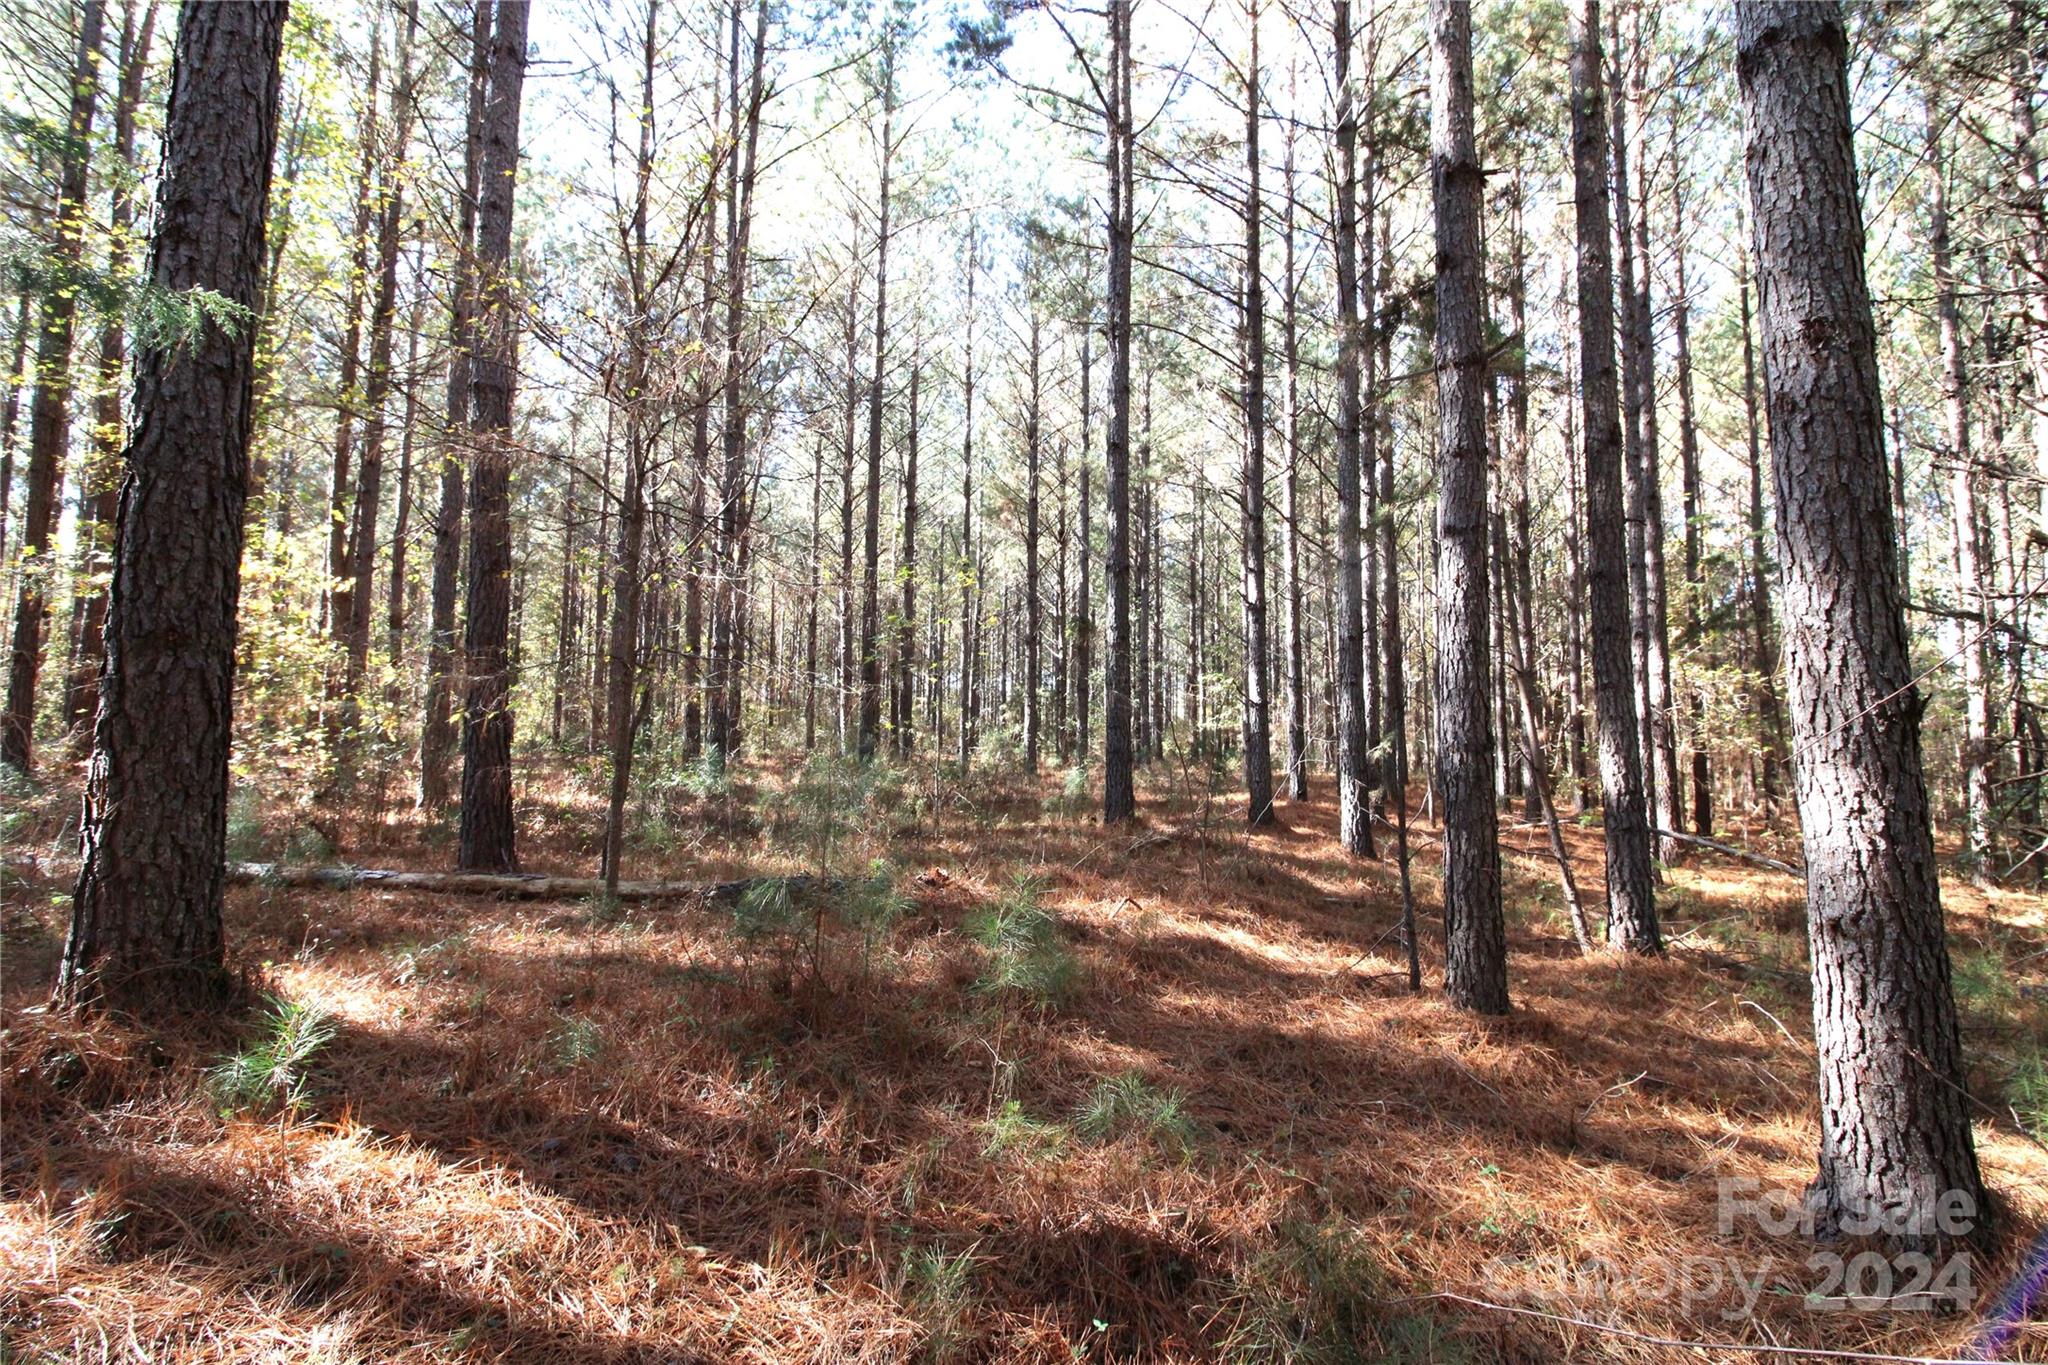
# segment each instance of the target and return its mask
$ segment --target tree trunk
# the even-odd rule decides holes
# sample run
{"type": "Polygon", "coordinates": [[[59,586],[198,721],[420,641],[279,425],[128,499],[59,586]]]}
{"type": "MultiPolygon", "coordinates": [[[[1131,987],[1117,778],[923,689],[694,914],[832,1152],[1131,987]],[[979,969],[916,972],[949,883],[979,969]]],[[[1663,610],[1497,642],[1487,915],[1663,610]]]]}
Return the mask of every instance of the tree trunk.
{"type": "Polygon", "coordinates": [[[471,382],[473,473],[464,646],[467,686],[463,722],[463,770],[458,866],[463,871],[507,871],[516,869],[511,770],[512,740],[510,632],[512,557],[509,493],[512,458],[512,416],[518,330],[511,248],[521,94],[526,60],[527,0],[497,0],[486,101],[477,246],[478,314],[471,382]]]}
{"type": "Polygon", "coordinates": [[[1259,136],[1261,109],[1257,0],[1252,0],[1249,18],[1251,33],[1245,109],[1247,187],[1243,205],[1244,263],[1241,349],[1246,460],[1240,486],[1243,623],[1245,656],[1243,663],[1243,767],[1249,824],[1256,827],[1273,821],[1270,693],[1267,681],[1270,650],[1267,614],[1265,451],[1266,435],[1264,301],[1259,136]]]}
{"type": "Polygon", "coordinates": [[[1935,1246],[1963,1227],[1939,1226],[1937,1203],[1966,1200],[1965,1225],[1982,1237],[1991,1222],[1972,1142],[1920,749],[1920,705],[1909,662],[1885,466],[1874,325],[1864,269],[1864,240],[1853,148],[1845,27],[1837,5],[1751,1],[1737,8],[1738,67],[1747,126],[1747,169],[1755,223],[1766,389],[1774,462],[1799,806],[1804,833],[1815,1038],[1819,1061],[1821,1149],[1812,1202],[1826,1223],[1852,1232],[1862,1216],[1888,1216],[1910,1245],[1935,1246]]]}
{"type": "MultiPolygon", "coordinates": [[[[39,676],[48,621],[63,467],[69,436],[72,355],[77,299],[73,289],[49,290],[41,303],[31,412],[27,494],[5,711],[0,714],[0,763],[26,774],[31,769],[39,676]]],[[[103,0],[85,0],[71,83],[71,98],[59,174],[53,262],[60,270],[75,271],[82,266],[92,127],[99,83],[97,69],[103,22],[103,0]]]]}
{"type": "MultiPolygon", "coordinates": [[[[1927,173],[1930,179],[1929,244],[1934,280],[1942,362],[1942,390],[1947,423],[1946,461],[1951,465],[1957,607],[1990,622],[1981,557],[1976,464],[1969,421],[1969,394],[1951,248],[1947,182],[1950,164],[1944,155],[1939,132],[1948,120],[1930,96],[1927,112],[1927,173]]],[[[1960,756],[1965,803],[1965,866],[1974,877],[1984,877],[1989,856],[1992,818],[1990,708],[1985,626],[1965,623],[1962,628],[1961,666],[1965,706],[1965,727],[1960,756]]]]}
{"type": "MultiPolygon", "coordinates": [[[[1680,438],[1683,494],[1686,647],[1700,650],[1706,587],[1702,551],[1702,490],[1699,443],[1695,412],[1690,338],[1686,232],[1682,176],[1673,176],[1673,235],[1677,290],[1674,306],[1677,386],[1680,404],[1680,438]]],[[[1704,734],[1706,711],[1704,691],[1695,684],[1690,701],[1692,729],[1690,759],[1692,790],[1692,829],[1700,835],[1713,834],[1713,793],[1711,767],[1704,734]]]]}
{"type": "Polygon", "coordinates": [[[1106,570],[1109,592],[1109,631],[1105,707],[1103,823],[1115,824],[1135,817],[1132,662],[1130,456],[1132,265],[1135,231],[1135,127],[1132,100],[1132,2],[1108,6],[1107,23],[1110,39],[1107,166],[1110,182],[1108,237],[1107,325],[1110,361],[1106,478],[1109,520],[1106,570]]]}
{"type": "Polygon", "coordinates": [[[1361,493],[1361,353],[1370,340],[1362,333],[1358,310],[1357,111],[1351,79],[1352,33],[1350,0],[1334,0],[1333,41],[1335,55],[1337,168],[1335,246],[1338,329],[1339,412],[1336,427],[1337,547],[1335,691],[1340,844],[1354,856],[1373,857],[1370,793],[1375,783],[1366,729],[1365,666],[1360,513],[1361,493]]]}
{"type": "Polygon", "coordinates": [[[450,760],[455,738],[452,716],[456,663],[455,609],[460,586],[464,502],[476,305],[475,223],[482,171],[485,106],[493,0],[474,0],[463,189],[457,206],[454,275],[451,285],[450,356],[444,423],[439,444],[440,492],[433,533],[426,699],[420,749],[419,809],[436,813],[446,806],[450,791],[450,760]]]}
{"type": "Polygon", "coordinates": [[[899,760],[909,757],[915,725],[915,655],[917,612],[916,592],[917,562],[920,395],[922,355],[913,361],[910,383],[901,517],[900,616],[897,628],[896,691],[895,718],[892,732],[894,753],[899,760]]]}
{"type": "MultiPolygon", "coordinates": [[[[118,314],[102,327],[99,348],[99,385],[95,400],[94,459],[90,471],[81,481],[77,538],[80,548],[81,581],[74,594],[71,664],[64,719],[66,728],[81,746],[89,746],[98,700],[98,679],[103,660],[108,585],[111,579],[113,522],[117,514],[121,452],[125,444],[122,394],[126,365],[126,333],[118,314]]],[[[116,161],[125,169],[134,166],[136,121],[157,12],[154,4],[145,5],[138,34],[134,0],[125,3],[114,120],[116,161]]],[[[117,180],[110,192],[108,275],[116,280],[126,273],[134,214],[134,192],[125,177],[117,180]]],[[[11,484],[11,464],[1,477],[11,484]]]]}
{"type": "MultiPolygon", "coordinates": [[[[357,203],[349,241],[344,335],[341,348],[336,395],[336,421],[327,512],[327,578],[321,597],[321,623],[337,643],[344,642],[349,618],[341,599],[352,587],[353,573],[348,561],[348,509],[351,492],[365,287],[371,276],[370,235],[375,218],[376,198],[375,178],[379,96],[382,76],[382,14],[374,16],[371,52],[359,133],[360,152],[356,180],[357,203]]],[[[338,699],[340,678],[331,671],[327,682],[329,704],[338,699]]]]}
{"type": "MultiPolygon", "coordinates": [[[[1286,786],[1290,800],[1308,800],[1308,713],[1304,627],[1299,473],[1301,446],[1301,408],[1299,387],[1298,280],[1296,258],[1296,178],[1295,121],[1286,123],[1284,166],[1283,283],[1283,359],[1285,378],[1283,509],[1283,571],[1286,599],[1286,683],[1287,739],[1286,786]]],[[[1290,96],[1294,93],[1294,72],[1290,66],[1290,96]]]]}
{"type": "Polygon", "coordinates": [[[1507,1012],[1505,929],[1502,915],[1493,778],[1495,737],[1489,699],[1487,438],[1485,394],[1487,362],[1483,323],[1484,270],[1479,225],[1483,180],[1475,143],[1471,58],[1471,9],[1463,0],[1431,0],[1431,172],[1437,266],[1435,367],[1440,423],[1438,467],[1437,772],[1443,799],[1446,995],[1458,1007],[1494,1015],[1507,1012]]]}
{"type": "Polygon", "coordinates": [[[866,762],[878,753],[881,723],[879,535],[883,402],[886,364],[888,257],[889,253],[895,94],[894,83],[895,40],[893,28],[884,40],[881,148],[872,370],[868,390],[867,433],[867,480],[865,504],[857,755],[866,762]]]}
{"type": "Polygon", "coordinates": [[[406,19],[395,53],[399,73],[394,94],[394,131],[383,176],[376,240],[376,283],[371,310],[370,347],[363,401],[364,429],[347,558],[352,581],[335,595],[347,648],[338,733],[342,741],[335,754],[337,776],[347,781],[359,719],[361,686],[367,670],[374,612],[374,576],[392,370],[398,267],[404,218],[404,175],[412,122],[414,76],[411,57],[418,16],[418,0],[408,0],[406,19]]]}
{"type": "Polygon", "coordinates": [[[1041,700],[1040,483],[1042,425],[1041,420],[1041,321],[1034,307],[1030,323],[1026,424],[1025,549],[1023,678],[1023,711],[1026,772],[1035,776],[1040,766],[1041,700]]]}
{"type": "MultiPolygon", "coordinates": [[[[253,390],[255,328],[207,325],[174,349],[147,344],[136,354],[136,427],[126,456],[106,638],[107,654],[81,826],[81,867],[56,993],[63,1002],[195,1004],[225,987],[222,920],[233,671],[253,390]]],[[[261,288],[265,219],[277,125],[285,4],[189,5],[181,13],[171,78],[149,279],[164,289],[208,288],[253,314],[261,288]]]]}
{"type": "Polygon", "coordinates": [[[1753,332],[1753,300],[1746,229],[1738,254],[1744,388],[1745,429],[1748,449],[1748,503],[1747,510],[1748,570],[1746,588],[1751,623],[1751,685],[1762,731],[1760,739],[1759,787],[1767,819],[1774,810],[1778,796],[1777,769],[1783,746],[1784,723],[1777,685],[1778,659],[1769,587],[1770,559],[1767,549],[1763,459],[1753,332]]]}
{"type": "Polygon", "coordinates": [[[1579,358],[1586,522],[1585,549],[1598,737],[1603,792],[1608,945],[1635,953],[1662,951],[1653,895],[1650,842],[1630,645],[1631,623],[1622,490],[1623,445],[1615,370],[1613,277],[1610,252],[1608,148],[1598,0],[1583,0],[1574,12],[1571,59],[1573,165],[1578,264],[1579,358]]]}

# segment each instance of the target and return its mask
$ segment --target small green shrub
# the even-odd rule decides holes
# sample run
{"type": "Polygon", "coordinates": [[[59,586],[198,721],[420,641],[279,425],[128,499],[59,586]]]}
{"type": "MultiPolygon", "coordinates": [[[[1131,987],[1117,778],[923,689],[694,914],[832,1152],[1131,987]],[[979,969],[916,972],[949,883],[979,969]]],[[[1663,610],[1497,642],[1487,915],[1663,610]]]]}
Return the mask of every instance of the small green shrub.
{"type": "Polygon", "coordinates": [[[1157,1089],[1134,1071],[1098,1082],[1076,1112],[1072,1127],[1083,1138],[1095,1143],[1134,1138],[1165,1145],[1184,1155],[1192,1148],[1195,1136],[1194,1121],[1185,1113],[1186,1097],[1179,1089],[1157,1089]]]}
{"type": "Polygon", "coordinates": [[[2037,1138],[2048,1141],[2048,1057],[2037,1051],[2024,1056],[2015,1070],[2008,1087],[2009,1102],[2023,1127],[2037,1138]]]}
{"type": "Polygon", "coordinates": [[[1075,765],[1063,771],[1060,792],[1042,802],[1045,815],[1049,818],[1067,822],[1075,821],[1088,813],[1092,806],[1087,769],[1075,765]]]}
{"type": "Polygon", "coordinates": [[[985,994],[1021,998],[1040,1007],[1055,1007],[1070,998],[1079,976],[1078,965],[1060,935],[1058,916],[1039,904],[1046,887],[1042,879],[1020,873],[1002,895],[977,911],[967,924],[967,932],[985,950],[985,963],[974,989],[985,994]]]}
{"type": "Polygon", "coordinates": [[[228,801],[226,833],[226,856],[229,862],[253,862],[263,860],[264,848],[260,794],[254,786],[238,786],[228,801]]]}
{"type": "Polygon", "coordinates": [[[319,1007],[272,996],[261,1034],[250,1045],[215,1064],[206,1074],[207,1089],[224,1116],[277,1106],[293,1109],[304,1100],[308,1068],[315,1055],[336,1037],[337,1029],[330,1016],[319,1007]]]}
{"type": "Polygon", "coordinates": [[[994,1159],[1012,1151],[1028,1157],[1043,1155],[1065,1143],[1068,1135],[1064,1125],[1034,1118],[1026,1112],[1018,1100],[1007,1099],[997,1113],[982,1123],[987,1136],[982,1151],[984,1158],[994,1159]]]}
{"type": "Polygon", "coordinates": [[[970,1283],[974,1266],[972,1249],[950,1254],[939,1248],[913,1248],[905,1260],[902,1277],[909,1304],[927,1332],[926,1348],[931,1358],[944,1359],[952,1357],[962,1345],[962,1321],[971,1302],[970,1283]]]}
{"type": "Polygon", "coordinates": [[[564,1018],[559,1026],[549,1035],[548,1042],[553,1059],[558,1068],[564,1070],[576,1069],[600,1059],[606,1048],[606,1041],[600,1027],[592,1020],[581,1017],[564,1018]]]}
{"type": "Polygon", "coordinates": [[[1253,1258],[1239,1278],[1233,1299],[1239,1314],[1227,1341],[1228,1358],[1243,1362],[1300,1362],[1304,1365],[1358,1365],[1387,1358],[1368,1344],[1373,1340],[1371,1306],[1380,1289],[1380,1273],[1364,1239],[1357,1229],[1333,1217],[1316,1222],[1289,1221],[1278,1228],[1277,1246],[1253,1258]]]}

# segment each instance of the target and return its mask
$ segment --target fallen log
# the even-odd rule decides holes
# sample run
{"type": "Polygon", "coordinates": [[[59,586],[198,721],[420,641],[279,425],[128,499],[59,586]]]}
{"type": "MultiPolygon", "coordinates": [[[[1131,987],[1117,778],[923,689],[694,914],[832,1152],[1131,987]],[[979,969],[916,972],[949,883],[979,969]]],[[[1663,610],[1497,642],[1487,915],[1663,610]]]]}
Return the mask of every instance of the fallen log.
{"type": "MultiPolygon", "coordinates": [[[[534,900],[574,900],[602,896],[606,890],[602,879],[533,873],[494,874],[463,872],[424,872],[331,866],[299,866],[259,863],[229,863],[226,873],[229,883],[298,888],[341,889],[370,888],[534,900]]],[[[753,886],[780,880],[797,896],[838,891],[843,884],[836,879],[807,876],[757,877],[726,881],[620,881],[615,894],[623,901],[685,899],[710,904],[736,904],[753,886]]]]}
{"type": "Polygon", "coordinates": [[[1801,880],[1805,878],[1805,870],[1801,867],[1752,852],[1724,842],[1703,836],[1658,829],[1652,831],[1656,837],[1696,846],[1801,880]]]}

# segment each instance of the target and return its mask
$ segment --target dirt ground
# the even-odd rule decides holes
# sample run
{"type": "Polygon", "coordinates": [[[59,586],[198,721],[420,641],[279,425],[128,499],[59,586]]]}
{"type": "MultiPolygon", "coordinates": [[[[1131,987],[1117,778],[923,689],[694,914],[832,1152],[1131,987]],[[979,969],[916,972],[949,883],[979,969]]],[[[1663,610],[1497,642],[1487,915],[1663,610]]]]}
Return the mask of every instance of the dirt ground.
{"type": "MultiPolygon", "coordinates": [[[[1441,1004],[1434,827],[1417,820],[1413,855],[1425,990],[1408,993],[1389,829],[1376,863],[1339,852],[1330,782],[1255,834],[1186,770],[1152,775],[1138,828],[1104,832],[1062,797],[1059,779],[949,782],[913,764],[826,838],[783,769],[738,792],[669,790],[638,813],[627,874],[708,878],[890,860],[906,903],[865,931],[826,906],[719,908],[685,900],[614,905],[238,886],[229,899],[230,955],[251,986],[249,1008],[202,1020],[75,1022],[43,1011],[66,913],[68,792],[50,790],[25,807],[8,852],[0,1135],[0,1359],[11,1361],[1551,1361],[1767,1360],[1751,1344],[1936,1357],[2048,1359],[2048,1153],[2024,1131],[2048,1029],[2048,899],[1946,883],[1983,1169],[1998,1202],[1996,1242],[1965,1265],[1969,1308],[1946,1313],[1809,1302],[1833,1291],[1810,1240],[1722,1213],[1726,1180],[1796,1192],[1811,1175],[1817,1120],[1797,882],[1705,853],[1671,869],[1661,899],[1672,953],[1654,962],[1578,954],[1540,829],[1503,817],[1513,1014],[1484,1022],[1441,1004]],[[296,1074],[297,1097],[227,1098],[217,1064],[263,1040],[266,993],[326,1012],[334,1034],[296,1074]],[[1012,979],[995,975],[987,910],[1035,902],[1058,918],[1012,979]]],[[[345,817],[244,803],[238,835],[278,855],[422,869],[449,864],[449,834],[379,800],[345,817]]],[[[522,854],[531,869],[591,872],[602,820],[588,772],[532,767],[521,790],[522,854]]],[[[1600,834],[1574,823],[1568,840],[1597,925],[1600,834]]],[[[1737,824],[1731,840],[1796,857],[1796,842],[1737,824]]]]}

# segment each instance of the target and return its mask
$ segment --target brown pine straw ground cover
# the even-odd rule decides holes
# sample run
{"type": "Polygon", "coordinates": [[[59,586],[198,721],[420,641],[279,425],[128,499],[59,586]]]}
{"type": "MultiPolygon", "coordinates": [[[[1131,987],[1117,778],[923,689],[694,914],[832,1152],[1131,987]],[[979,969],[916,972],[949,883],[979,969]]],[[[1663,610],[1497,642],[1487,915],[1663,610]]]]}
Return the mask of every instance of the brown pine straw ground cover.
{"type": "MultiPolygon", "coordinates": [[[[1998,1246],[1973,1265],[1979,1306],[1963,1314],[1809,1310],[1809,1242],[1717,1222],[1717,1182],[1736,1175],[1795,1189],[1810,1176],[1816,1121],[1797,884],[1704,854],[1673,870],[1663,901],[1675,948],[1667,961],[1582,960],[1572,946],[1539,829],[1504,823],[1515,1011],[1503,1022],[1460,1017],[1436,999],[1435,841],[1418,821],[1415,860],[1429,991],[1404,989],[1392,861],[1355,867],[1336,850],[1330,785],[1251,836],[1186,773],[1157,773],[1136,832],[1056,816],[1058,782],[936,786],[915,768],[907,790],[851,851],[895,860],[913,903],[871,955],[831,923],[821,955],[736,941],[731,912],[689,904],[542,904],[381,892],[233,891],[230,951],[254,988],[330,1011],[337,1034],[311,1061],[302,1102],[221,1116],[206,1070],[257,1031],[260,1012],[170,1023],[74,1022],[41,1011],[62,930],[67,792],[47,792],[10,849],[0,1144],[0,1317],[6,1361],[605,1361],[1194,1360],[1615,1361],[1788,1359],[1718,1348],[1691,1353],[1649,1337],[1962,1356],[2048,1218],[2048,1157],[2007,1109],[2044,1042],[2048,902],[2031,892],[1946,885],[1986,1176],[2001,1202],[1998,1246]],[[1041,874],[1080,974],[1059,1007],[973,988],[986,963],[964,922],[1023,867],[1041,874]],[[1182,1113],[1092,1136],[1077,1118],[1099,1085],[1132,1072],[1182,1113]],[[1731,1290],[1689,1299],[1664,1287],[1686,1260],[1777,1267],[1748,1318],[1731,1290]],[[1437,1294],[1554,1314],[1520,1316],[1437,1294]]],[[[745,791],[643,814],[628,874],[714,877],[799,865],[769,850],[745,791]]],[[[521,799],[528,866],[588,873],[602,824],[588,773],[531,772],[521,799]]],[[[322,817],[337,859],[377,866],[446,867],[445,829],[322,817]]],[[[1598,830],[1571,828],[1580,881],[1598,898],[1598,830]]],[[[2004,1345],[2006,1358],[2048,1360],[2048,1325],[2035,1320],[2004,1345]]],[[[301,815],[266,812],[265,838],[282,850],[301,815]]],[[[1796,844],[1737,827],[1730,838],[1796,856],[1796,844]]]]}

